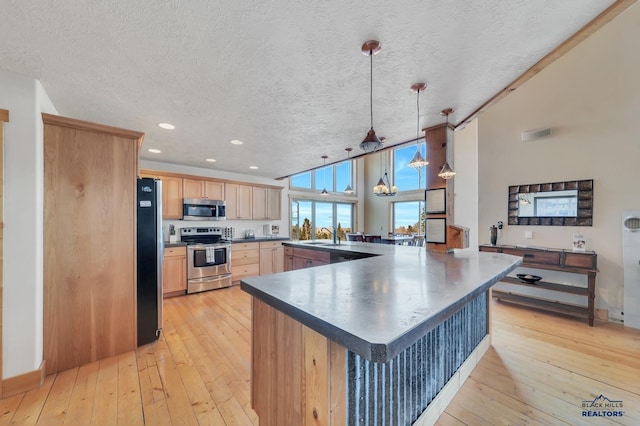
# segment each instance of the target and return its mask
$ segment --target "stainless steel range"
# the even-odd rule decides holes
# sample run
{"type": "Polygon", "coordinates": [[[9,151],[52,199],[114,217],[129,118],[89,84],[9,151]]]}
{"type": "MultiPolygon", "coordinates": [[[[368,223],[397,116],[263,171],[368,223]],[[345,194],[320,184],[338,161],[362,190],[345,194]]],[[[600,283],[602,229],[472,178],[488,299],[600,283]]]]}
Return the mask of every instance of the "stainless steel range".
{"type": "Polygon", "coordinates": [[[215,227],[189,227],[180,229],[181,240],[187,243],[187,293],[193,293],[231,286],[231,242],[222,239],[223,228],[215,227]]]}

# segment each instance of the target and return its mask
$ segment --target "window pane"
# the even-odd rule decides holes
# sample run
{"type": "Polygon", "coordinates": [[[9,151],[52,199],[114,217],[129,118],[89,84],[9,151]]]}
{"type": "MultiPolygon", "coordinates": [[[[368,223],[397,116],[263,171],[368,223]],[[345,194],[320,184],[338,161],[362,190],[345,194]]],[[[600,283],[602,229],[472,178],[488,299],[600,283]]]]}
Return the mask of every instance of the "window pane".
{"type": "Polygon", "coordinates": [[[291,177],[291,187],[295,187],[302,188],[311,189],[311,172],[305,172],[307,173],[302,173],[291,177]]]}
{"type": "Polygon", "coordinates": [[[292,223],[292,229],[297,232],[292,232],[292,236],[293,235],[298,234],[300,240],[308,240],[312,239],[313,218],[312,213],[312,201],[294,201],[294,208],[297,204],[297,209],[299,212],[298,219],[299,217],[299,231],[295,228],[297,224],[292,223]]]}
{"type": "Polygon", "coordinates": [[[353,215],[352,214],[353,209],[351,204],[336,204],[337,220],[337,228],[338,236],[342,241],[346,240],[346,233],[352,232],[353,229],[352,220],[353,215]]]}
{"type": "MultiPolygon", "coordinates": [[[[401,148],[394,149],[394,165],[393,169],[394,173],[393,183],[397,186],[399,191],[406,191],[411,190],[424,189],[426,186],[425,172],[424,167],[419,169],[414,169],[408,165],[416,151],[416,145],[412,145],[414,144],[401,148]]],[[[420,151],[424,157],[426,154],[426,145],[423,141],[420,145],[420,151]]]]}
{"type": "Polygon", "coordinates": [[[422,233],[420,225],[420,219],[424,204],[422,201],[413,201],[409,202],[398,202],[394,203],[394,224],[393,228],[395,234],[417,234],[422,233]]]}
{"type": "Polygon", "coordinates": [[[333,225],[333,203],[315,202],[315,207],[316,227],[315,231],[316,239],[332,239],[333,225]]]}
{"type": "Polygon", "coordinates": [[[343,192],[347,186],[347,185],[351,185],[353,188],[352,179],[352,175],[351,168],[352,164],[350,160],[336,165],[336,183],[335,192],[343,192]]]}
{"type": "Polygon", "coordinates": [[[320,191],[324,188],[326,188],[328,192],[332,192],[333,184],[332,166],[328,166],[315,170],[315,189],[320,191]]]}

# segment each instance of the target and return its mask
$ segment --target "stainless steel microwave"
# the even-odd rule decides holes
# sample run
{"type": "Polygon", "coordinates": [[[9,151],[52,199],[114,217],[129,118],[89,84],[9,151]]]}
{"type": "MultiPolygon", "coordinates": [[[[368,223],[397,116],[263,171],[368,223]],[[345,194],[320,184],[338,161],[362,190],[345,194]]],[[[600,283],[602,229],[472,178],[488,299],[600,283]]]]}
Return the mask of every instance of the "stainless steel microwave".
{"type": "Polygon", "coordinates": [[[183,220],[226,220],[226,201],[218,200],[186,198],[183,201],[183,220]]]}

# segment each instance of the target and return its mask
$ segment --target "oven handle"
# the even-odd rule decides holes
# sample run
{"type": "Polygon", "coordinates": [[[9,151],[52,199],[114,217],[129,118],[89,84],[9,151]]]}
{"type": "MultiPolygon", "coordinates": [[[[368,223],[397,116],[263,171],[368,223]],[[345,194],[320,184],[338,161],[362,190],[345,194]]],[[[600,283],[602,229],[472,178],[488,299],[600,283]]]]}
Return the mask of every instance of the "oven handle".
{"type": "Polygon", "coordinates": [[[187,248],[194,250],[204,250],[208,248],[208,247],[219,248],[230,248],[232,244],[228,243],[210,243],[206,244],[197,244],[187,245],[187,248]]]}

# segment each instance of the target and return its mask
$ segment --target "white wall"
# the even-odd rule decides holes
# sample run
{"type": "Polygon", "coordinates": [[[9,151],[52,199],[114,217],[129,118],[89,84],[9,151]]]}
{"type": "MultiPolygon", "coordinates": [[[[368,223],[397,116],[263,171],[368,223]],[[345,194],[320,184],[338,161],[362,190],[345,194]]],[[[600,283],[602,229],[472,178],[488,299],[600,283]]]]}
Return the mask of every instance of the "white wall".
{"type": "Polygon", "coordinates": [[[5,124],[4,200],[3,325],[3,379],[35,370],[41,365],[43,350],[43,152],[43,128],[41,112],[58,113],[38,81],[0,70],[0,107],[10,111],[10,122],[5,124]]]}
{"type": "Polygon", "coordinates": [[[507,187],[511,185],[585,179],[594,179],[594,221],[591,227],[506,226],[499,244],[523,244],[570,249],[573,233],[583,233],[587,239],[587,249],[598,253],[597,308],[623,308],[623,282],[621,224],[621,211],[640,208],[639,170],[640,145],[637,121],[640,116],[640,58],[637,41],[640,37],[640,6],[635,5],[480,116],[478,125],[479,189],[479,215],[480,243],[488,243],[488,235],[484,230],[499,220],[507,223],[507,187]],[[522,131],[552,127],[552,137],[526,142],[521,141],[522,131]],[[533,231],[534,239],[524,239],[524,231],[533,231]]]}
{"type": "Polygon", "coordinates": [[[163,220],[163,228],[168,239],[168,229],[170,224],[174,225],[176,229],[176,234],[179,235],[178,228],[197,226],[210,226],[235,227],[236,238],[243,238],[245,230],[253,230],[256,236],[259,237],[263,235],[263,225],[268,223],[272,225],[279,225],[280,236],[285,237],[289,237],[289,183],[288,179],[282,180],[276,180],[237,173],[220,171],[212,169],[184,166],[175,164],[142,160],[140,163],[140,168],[169,172],[245,182],[277,186],[283,186],[281,201],[281,220],[275,220],[271,221],[263,220],[246,220],[204,221],[198,222],[178,220],[163,220]]]}
{"type": "Polygon", "coordinates": [[[469,250],[477,250],[479,241],[485,241],[488,230],[479,230],[478,225],[478,120],[474,120],[463,129],[453,133],[453,160],[451,165],[456,173],[454,177],[454,224],[469,228],[469,250]]]}

